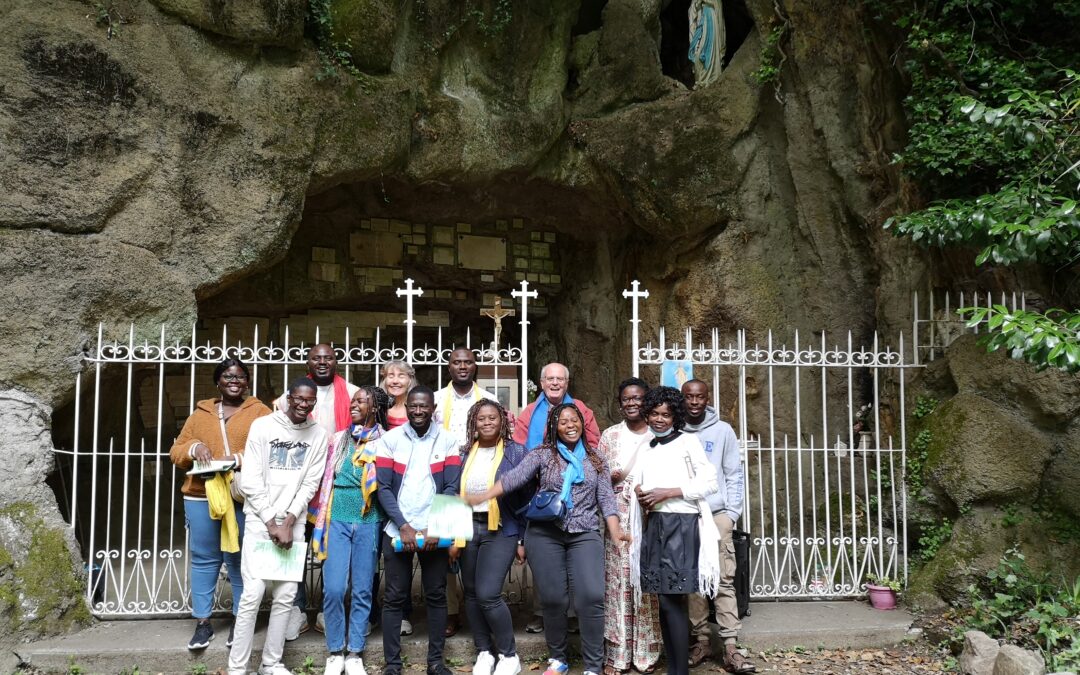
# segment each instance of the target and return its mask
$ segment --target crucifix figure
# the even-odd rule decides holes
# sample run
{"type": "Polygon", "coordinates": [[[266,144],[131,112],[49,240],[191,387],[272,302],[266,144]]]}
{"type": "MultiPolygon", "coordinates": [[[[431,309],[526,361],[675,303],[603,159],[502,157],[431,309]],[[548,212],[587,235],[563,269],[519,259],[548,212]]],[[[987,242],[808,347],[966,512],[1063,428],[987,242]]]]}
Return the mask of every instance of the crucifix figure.
{"type": "Polygon", "coordinates": [[[509,316],[513,316],[517,313],[514,309],[510,309],[502,307],[502,298],[497,296],[493,308],[484,308],[480,310],[480,315],[490,318],[494,321],[494,332],[493,349],[498,350],[499,346],[502,328],[501,323],[502,319],[509,316]]]}

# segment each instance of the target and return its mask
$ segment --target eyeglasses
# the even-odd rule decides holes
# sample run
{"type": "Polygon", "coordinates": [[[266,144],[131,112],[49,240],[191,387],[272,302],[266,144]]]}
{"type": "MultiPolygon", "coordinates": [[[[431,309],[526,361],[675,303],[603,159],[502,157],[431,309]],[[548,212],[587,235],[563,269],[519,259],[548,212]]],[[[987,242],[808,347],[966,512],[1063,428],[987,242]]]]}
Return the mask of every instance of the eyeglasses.
{"type": "Polygon", "coordinates": [[[559,376],[547,376],[541,379],[545,382],[558,383],[563,383],[569,380],[567,377],[559,376]]]}
{"type": "Polygon", "coordinates": [[[622,404],[639,403],[643,402],[643,397],[639,396],[629,397],[619,399],[622,404]]]}
{"type": "Polygon", "coordinates": [[[220,379],[226,382],[246,382],[248,379],[248,375],[223,374],[220,379]]]}
{"type": "Polygon", "coordinates": [[[317,402],[317,398],[309,398],[294,396],[289,396],[288,398],[297,405],[303,405],[314,406],[317,402]]]}

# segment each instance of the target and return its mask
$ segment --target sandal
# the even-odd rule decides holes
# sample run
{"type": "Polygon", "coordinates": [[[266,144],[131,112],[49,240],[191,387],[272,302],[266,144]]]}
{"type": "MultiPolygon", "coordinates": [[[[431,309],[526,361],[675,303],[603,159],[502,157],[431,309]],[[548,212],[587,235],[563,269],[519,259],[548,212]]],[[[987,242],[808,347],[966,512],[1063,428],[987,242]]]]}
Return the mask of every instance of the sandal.
{"type": "Polygon", "coordinates": [[[730,644],[725,648],[724,661],[723,665],[727,672],[740,674],[753,673],[757,672],[756,666],[738,651],[734,644],[730,644]]]}
{"type": "Polygon", "coordinates": [[[617,669],[613,666],[606,663],[603,668],[603,675],[622,675],[629,671],[621,671],[617,669]]]}
{"type": "Polygon", "coordinates": [[[689,654],[689,663],[690,667],[695,667],[712,657],[712,653],[711,648],[708,643],[702,642],[696,642],[691,648],[689,654]]]}

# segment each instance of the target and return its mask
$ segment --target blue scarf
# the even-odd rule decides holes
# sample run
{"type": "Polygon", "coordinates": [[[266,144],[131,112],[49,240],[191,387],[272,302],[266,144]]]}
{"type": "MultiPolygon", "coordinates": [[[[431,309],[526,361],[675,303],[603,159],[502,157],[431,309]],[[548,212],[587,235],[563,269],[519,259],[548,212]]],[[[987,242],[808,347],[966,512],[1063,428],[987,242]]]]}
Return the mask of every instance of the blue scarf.
{"type": "Polygon", "coordinates": [[[571,488],[573,484],[582,484],[585,478],[584,469],[584,462],[586,455],[586,449],[580,438],[572,451],[561,441],[556,441],[557,448],[560,454],[568,464],[563,473],[563,482],[560,494],[561,501],[565,504],[568,512],[574,507],[571,495],[571,488]]]}
{"type": "MultiPolygon", "coordinates": [[[[537,400],[536,404],[529,422],[527,441],[525,446],[528,451],[532,450],[544,442],[547,423],[548,413],[550,406],[547,398],[542,392],[537,400]]],[[[568,394],[564,394],[564,398],[561,403],[573,404],[573,399],[568,394]]]]}

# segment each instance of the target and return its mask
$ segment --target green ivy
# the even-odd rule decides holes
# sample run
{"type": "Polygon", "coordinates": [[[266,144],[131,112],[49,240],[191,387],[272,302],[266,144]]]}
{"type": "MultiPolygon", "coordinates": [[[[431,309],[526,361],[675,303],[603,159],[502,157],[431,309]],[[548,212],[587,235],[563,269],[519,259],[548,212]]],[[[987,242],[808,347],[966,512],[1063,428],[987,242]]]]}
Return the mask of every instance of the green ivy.
{"type": "Polygon", "coordinates": [[[367,87],[369,83],[366,75],[356,66],[351,53],[352,45],[350,38],[340,39],[335,32],[330,0],[310,0],[308,5],[307,22],[308,31],[315,42],[320,68],[316,75],[316,80],[323,81],[336,78],[342,73],[347,74],[363,88],[367,87]]]}
{"type": "Polygon", "coordinates": [[[941,547],[951,539],[953,528],[953,524],[951,520],[944,518],[937,522],[931,521],[922,523],[922,533],[918,540],[918,556],[925,562],[933,559],[941,547]]]}
{"type": "MultiPolygon", "coordinates": [[[[1080,4],[1052,0],[952,0],[906,3],[883,0],[866,3],[905,34],[898,56],[911,86],[904,103],[909,125],[908,144],[894,159],[931,200],[927,207],[887,219],[885,228],[927,247],[965,247],[977,250],[975,265],[1045,264],[1063,272],[1080,260],[1080,75],[1070,67],[1080,49],[1080,4]]],[[[1075,307],[1038,312],[1012,313],[997,320],[985,340],[988,349],[1008,348],[1011,355],[1042,366],[1080,371],[1080,314],[1075,307]]],[[[999,310],[965,310],[963,315],[975,322],[999,310]]]]}

